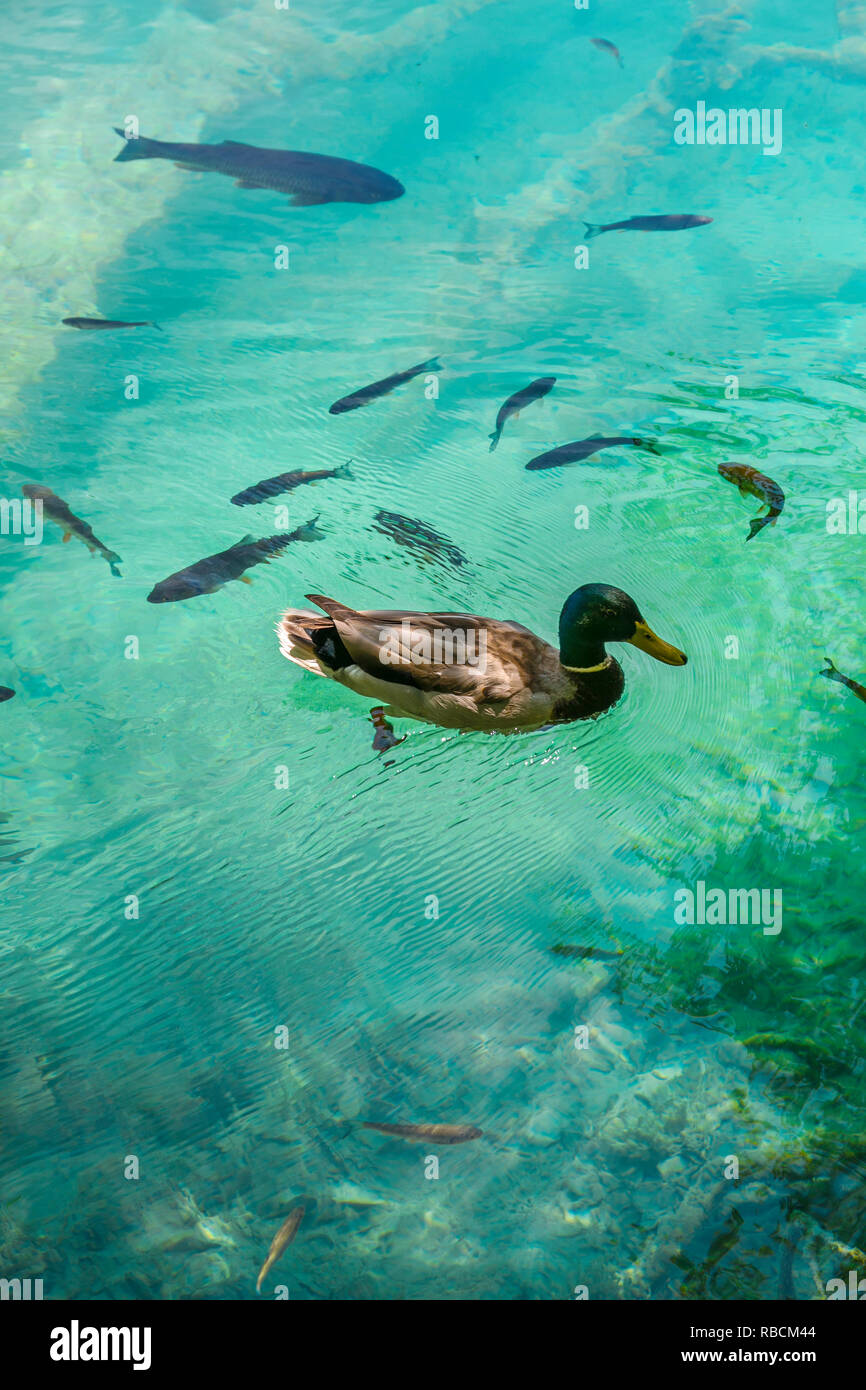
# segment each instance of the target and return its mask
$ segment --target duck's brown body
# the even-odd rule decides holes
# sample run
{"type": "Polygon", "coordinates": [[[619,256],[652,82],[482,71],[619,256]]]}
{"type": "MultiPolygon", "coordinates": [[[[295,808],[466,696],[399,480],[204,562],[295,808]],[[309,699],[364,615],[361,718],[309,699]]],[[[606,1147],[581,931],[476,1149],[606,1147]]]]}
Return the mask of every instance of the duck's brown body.
{"type": "Polygon", "coordinates": [[[292,608],[284,613],[277,630],[283,655],[306,669],[328,677],[359,694],[385,705],[389,714],[423,720],[448,728],[510,732],[594,717],[615,704],[624,689],[623,669],[609,654],[597,671],[571,671],[563,667],[555,648],[518,623],[458,613],[423,613],[404,610],[356,611],[325,597],[309,595],[329,616],[292,608]]]}

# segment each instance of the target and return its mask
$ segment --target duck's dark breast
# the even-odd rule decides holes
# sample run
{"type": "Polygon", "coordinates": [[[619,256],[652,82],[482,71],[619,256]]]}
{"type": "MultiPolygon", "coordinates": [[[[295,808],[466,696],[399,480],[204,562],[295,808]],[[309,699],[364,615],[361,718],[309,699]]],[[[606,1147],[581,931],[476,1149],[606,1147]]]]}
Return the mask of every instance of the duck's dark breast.
{"type": "Polygon", "coordinates": [[[601,671],[584,673],[576,677],[580,683],[574,687],[573,692],[564,696],[554,706],[552,722],[570,722],[591,717],[601,713],[615,705],[622,695],[625,683],[622,668],[615,659],[611,658],[601,671]]]}

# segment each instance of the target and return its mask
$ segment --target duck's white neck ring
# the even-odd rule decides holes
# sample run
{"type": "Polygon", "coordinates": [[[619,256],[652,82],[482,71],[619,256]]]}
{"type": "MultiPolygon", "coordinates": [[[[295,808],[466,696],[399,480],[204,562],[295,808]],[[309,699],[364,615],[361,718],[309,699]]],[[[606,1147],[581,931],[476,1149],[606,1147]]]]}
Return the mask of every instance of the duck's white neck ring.
{"type": "Polygon", "coordinates": [[[610,661],[610,657],[607,657],[602,663],[586,668],[582,668],[570,666],[560,663],[564,670],[582,674],[598,672],[606,668],[610,661]]]}

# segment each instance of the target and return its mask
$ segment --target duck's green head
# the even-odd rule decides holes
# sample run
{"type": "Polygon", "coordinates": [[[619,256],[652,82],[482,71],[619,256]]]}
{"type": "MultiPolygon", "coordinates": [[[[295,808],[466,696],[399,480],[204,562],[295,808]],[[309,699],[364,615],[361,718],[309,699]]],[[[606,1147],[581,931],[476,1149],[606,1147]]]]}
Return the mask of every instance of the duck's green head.
{"type": "Polygon", "coordinates": [[[681,666],[687,663],[686,655],[657,636],[645,622],[634,600],[622,590],[605,584],[594,583],[582,586],[570,596],[563,607],[559,622],[560,659],[563,666],[573,671],[586,672],[600,667],[606,661],[605,642],[626,641],[666,664],[681,666]]]}

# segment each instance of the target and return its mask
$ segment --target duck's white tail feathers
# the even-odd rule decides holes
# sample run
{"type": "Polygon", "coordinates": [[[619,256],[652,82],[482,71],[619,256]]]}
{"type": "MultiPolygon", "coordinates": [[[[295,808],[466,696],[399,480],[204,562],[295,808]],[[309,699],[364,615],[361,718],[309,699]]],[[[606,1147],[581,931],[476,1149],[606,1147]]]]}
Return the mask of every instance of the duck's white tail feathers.
{"type": "Polygon", "coordinates": [[[329,620],[309,610],[288,609],[282,615],[276,629],[281,652],[287,659],[309,671],[321,675],[325,675],[319,664],[309,636],[308,628],[329,624],[329,620]]]}

